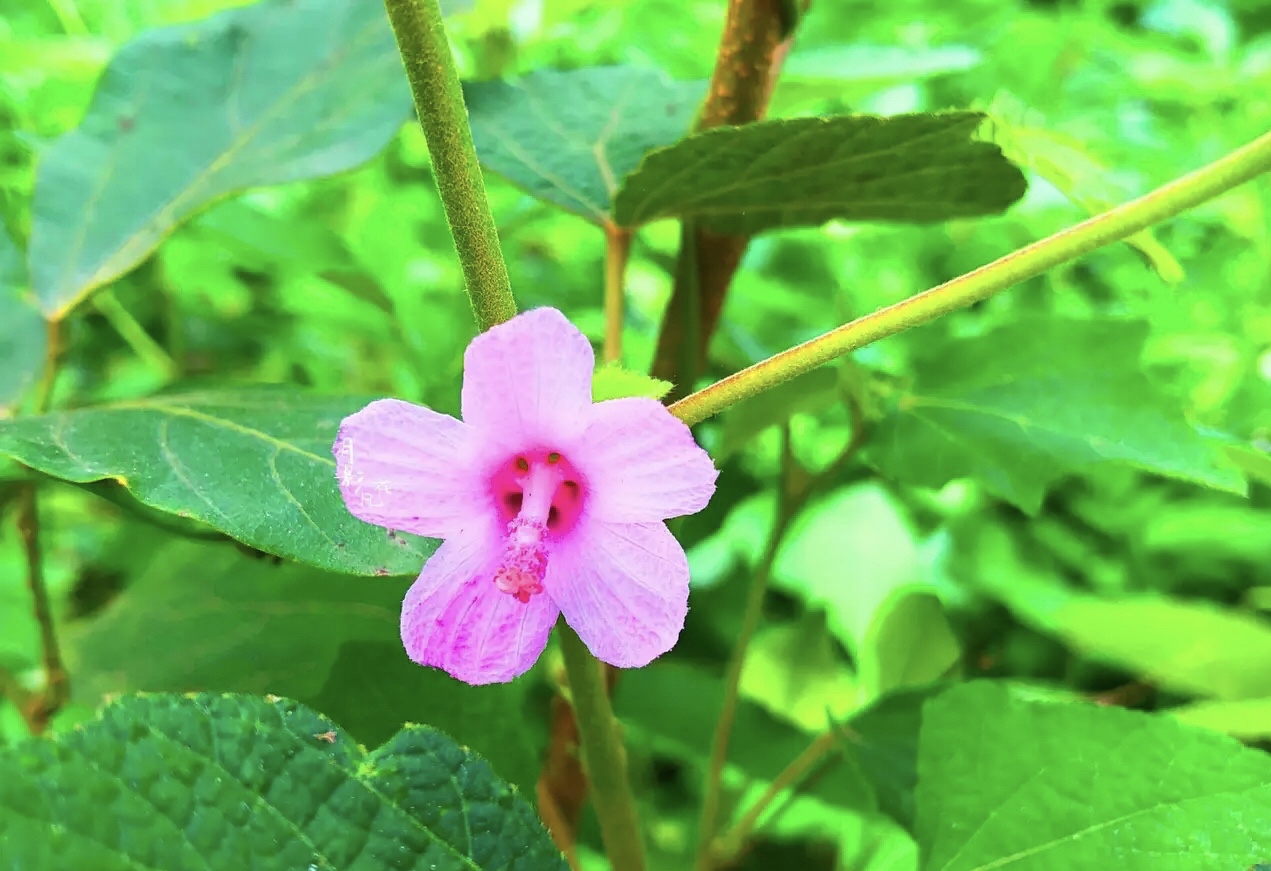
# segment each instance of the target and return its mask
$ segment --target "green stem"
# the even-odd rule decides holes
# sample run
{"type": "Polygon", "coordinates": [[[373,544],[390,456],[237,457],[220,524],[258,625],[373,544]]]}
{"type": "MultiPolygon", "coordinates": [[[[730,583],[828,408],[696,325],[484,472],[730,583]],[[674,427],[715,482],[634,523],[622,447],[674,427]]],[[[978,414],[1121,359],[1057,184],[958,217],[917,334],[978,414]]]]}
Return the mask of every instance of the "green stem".
{"type": "Polygon", "coordinates": [[[723,777],[739,696],[740,679],[749,644],[760,623],[769,579],[776,556],[791,519],[791,513],[783,499],[778,498],[777,517],[764,552],[752,576],[740,629],[725,674],[723,703],[712,739],[699,826],[699,837],[695,868],[699,871],[706,871],[713,866],[712,848],[718,824],[719,807],[723,789],[723,777]]]}
{"type": "Polygon", "coordinates": [[[484,330],[517,314],[494,220],[491,214],[468,122],[462,90],[445,31],[438,0],[384,0],[412,90],[417,113],[425,135],[440,196],[459,258],[472,308],[479,328],[484,330]]]}
{"type": "Polygon", "coordinates": [[[853,396],[848,398],[853,423],[851,437],[836,459],[815,475],[807,476],[801,469],[795,457],[788,422],[782,429],[782,463],[773,528],[752,577],[740,628],[725,675],[723,703],[713,736],[699,826],[699,839],[696,860],[697,871],[707,871],[719,864],[714,845],[728,748],[739,699],[741,675],[749,646],[761,619],[767,588],[778,551],[791,525],[804,506],[825,487],[832,485],[865,444],[869,432],[859,401],[853,396]]]}
{"type": "Polygon", "coordinates": [[[1059,265],[1116,242],[1214,198],[1271,169],[1271,132],[1218,160],[1137,199],[1103,213],[1010,254],[976,270],[852,322],[744,369],[673,404],[669,409],[688,425],[694,425],[738,402],[878,340],[928,322],[982,300],[1059,265]]]}
{"type": "Polygon", "coordinates": [[[559,635],[580,738],[585,770],[587,774],[606,852],[613,871],[644,871],[645,861],[636,806],[628,783],[625,751],[618,721],[613,714],[601,665],[592,655],[574,631],[562,622],[559,635]]]}
{"type": "Polygon", "coordinates": [[[149,334],[145,329],[119,301],[109,289],[103,289],[96,294],[93,300],[94,305],[137,356],[165,378],[171,380],[179,375],[179,367],[175,361],[149,334]]]}
{"type": "Polygon", "coordinates": [[[728,867],[741,853],[747,840],[757,827],[762,816],[782,793],[797,786],[810,771],[818,765],[838,747],[841,740],[836,730],[831,730],[820,735],[797,757],[782,770],[762,794],[730,830],[717,840],[711,850],[711,861],[709,867],[728,867]]]}

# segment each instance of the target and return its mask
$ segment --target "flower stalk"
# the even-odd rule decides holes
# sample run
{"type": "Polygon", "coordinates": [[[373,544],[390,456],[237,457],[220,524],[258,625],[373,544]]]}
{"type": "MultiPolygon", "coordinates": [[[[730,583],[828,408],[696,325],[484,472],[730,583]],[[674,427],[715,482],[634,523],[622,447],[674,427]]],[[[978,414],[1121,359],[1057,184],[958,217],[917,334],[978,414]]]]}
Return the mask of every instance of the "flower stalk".
{"type": "Polygon", "coordinates": [[[637,810],[628,780],[625,749],[619,724],[612,710],[602,664],[593,657],[577,634],[562,621],[558,631],[580,736],[585,770],[588,776],[606,851],[613,871],[644,871],[645,861],[637,810]]]}
{"type": "Polygon", "coordinates": [[[966,307],[1095,250],[1123,240],[1154,225],[1215,198],[1271,169],[1271,132],[1212,163],[1144,195],[1016,251],[978,269],[861,318],[741,370],[673,404],[670,410],[691,427],[728,407],[873,342],[932,321],[941,316],[966,307]]]}
{"type": "Polygon", "coordinates": [[[517,310],[472,138],[462,90],[445,30],[438,0],[384,0],[387,12],[406,70],[420,123],[424,132],[438,188],[464,276],[465,284],[479,329],[483,330],[514,317],[517,310]]]}

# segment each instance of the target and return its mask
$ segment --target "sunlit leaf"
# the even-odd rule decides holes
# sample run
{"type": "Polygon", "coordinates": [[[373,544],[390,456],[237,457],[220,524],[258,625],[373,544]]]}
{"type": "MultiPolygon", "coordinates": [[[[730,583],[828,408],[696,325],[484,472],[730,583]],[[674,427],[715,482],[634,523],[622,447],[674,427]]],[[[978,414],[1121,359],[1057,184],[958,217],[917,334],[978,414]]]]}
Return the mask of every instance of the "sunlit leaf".
{"type": "Polygon", "coordinates": [[[1271,833],[1264,824],[1271,816],[1271,759],[1226,737],[1186,727],[1171,720],[1114,707],[1019,700],[1005,686],[975,683],[952,688],[926,705],[920,742],[916,832],[926,858],[925,871],[985,871],[994,867],[1026,871],[1067,871],[1079,868],[1115,868],[1119,871],[1212,871],[1216,868],[1242,869],[1271,853],[1271,833]]]}
{"type": "MultiPolygon", "coordinates": [[[[1015,98],[1004,91],[999,93],[988,110],[991,121],[992,138],[1012,161],[1033,171],[1053,185],[1073,203],[1091,215],[1107,211],[1130,197],[1109,181],[1113,171],[1093,155],[1086,144],[1076,138],[1027,122],[1028,110],[1015,98]]],[[[1164,281],[1175,284],[1186,278],[1183,267],[1148,229],[1126,238],[1125,243],[1138,251],[1164,281]]]]}
{"type": "Polygon", "coordinates": [[[1186,601],[1149,593],[1103,598],[1070,590],[1060,579],[1023,562],[1014,543],[1000,529],[986,526],[976,538],[975,582],[1005,604],[1021,621],[1058,638],[1080,654],[1131,670],[1150,683],[1172,691],[1225,700],[1248,699],[1271,695],[1271,622],[1206,601],[1186,601]]]}
{"type": "Polygon", "coordinates": [[[1183,420],[1181,413],[1157,392],[1138,367],[1146,326],[1137,322],[1026,318],[979,337],[951,339],[922,346],[912,391],[900,400],[898,409],[879,424],[871,444],[872,459],[889,477],[936,488],[955,478],[974,477],[997,494],[1031,512],[1037,510],[1047,486],[1058,477],[1106,463],[1118,463],[1228,491],[1244,493],[1244,478],[1220,458],[1218,450],[1183,420]]]}
{"type": "Polygon", "coordinates": [[[360,164],[378,153],[409,117],[410,98],[397,49],[382,5],[354,0],[266,0],[262,3],[226,11],[198,23],[144,31],[121,48],[108,65],[81,126],[52,145],[41,155],[34,194],[29,258],[33,288],[46,315],[60,319],[90,292],[133,268],[153,251],[168,232],[194,212],[222,196],[249,188],[333,174],[360,164]]]}
{"type": "Polygon", "coordinates": [[[762,706],[773,716],[787,721],[811,733],[822,732],[852,712],[858,704],[858,686],[851,671],[836,653],[831,639],[826,630],[824,613],[814,610],[798,622],[759,630],[749,645],[739,684],[741,694],[762,706]]]}
{"type": "Polygon", "coordinates": [[[669,382],[654,378],[646,374],[625,369],[615,363],[608,363],[598,367],[593,377],[592,393],[594,402],[599,402],[614,398],[641,397],[660,399],[668,393],[672,386],[669,382]]]}

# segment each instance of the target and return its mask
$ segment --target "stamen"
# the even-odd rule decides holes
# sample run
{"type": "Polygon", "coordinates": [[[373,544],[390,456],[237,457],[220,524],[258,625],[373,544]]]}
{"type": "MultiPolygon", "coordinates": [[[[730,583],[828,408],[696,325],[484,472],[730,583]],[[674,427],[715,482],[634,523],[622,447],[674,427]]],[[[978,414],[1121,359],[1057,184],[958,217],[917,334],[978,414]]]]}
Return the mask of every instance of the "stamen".
{"type": "Polygon", "coordinates": [[[548,557],[543,523],[518,518],[509,525],[509,534],[503,563],[495,573],[494,580],[496,587],[502,592],[512,595],[521,603],[528,603],[532,596],[543,592],[542,581],[545,575],[548,557]]]}
{"type": "Polygon", "coordinates": [[[560,452],[539,450],[516,455],[498,473],[493,483],[500,517],[507,522],[504,556],[493,577],[496,588],[524,603],[544,590],[544,582],[552,544],[558,536],[567,535],[581,513],[584,485],[577,471],[560,452]]]}

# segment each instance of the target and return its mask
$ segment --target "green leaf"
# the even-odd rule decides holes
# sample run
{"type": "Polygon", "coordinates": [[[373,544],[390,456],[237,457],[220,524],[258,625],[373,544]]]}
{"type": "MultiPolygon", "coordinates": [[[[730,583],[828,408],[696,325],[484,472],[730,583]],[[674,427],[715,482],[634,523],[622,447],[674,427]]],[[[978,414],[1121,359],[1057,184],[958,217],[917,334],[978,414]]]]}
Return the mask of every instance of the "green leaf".
{"type": "MultiPolygon", "coordinates": [[[[0,452],[53,477],[79,483],[114,479],[147,506],[203,522],[252,547],[326,570],[363,575],[415,575],[437,543],[403,533],[392,534],[354,518],[344,505],[336,481],[332,446],[340,420],[368,404],[370,398],[320,396],[289,387],[162,396],[128,401],[0,423],[0,452]]],[[[367,483],[366,498],[382,498],[377,484],[367,483]]]]}
{"type": "Polygon", "coordinates": [[[741,448],[751,439],[766,429],[784,422],[797,413],[817,411],[833,404],[844,395],[840,385],[838,368],[829,366],[815,369],[776,387],[744,400],[729,408],[723,416],[718,458],[721,462],[741,448]]]}
{"type": "MultiPolygon", "coordinates": [[[[704,765],[710,754],[715,723],[723,701],[723,682],[700,669],[673,662],[626,672],[615,688],[615,711],[625,724],[656,749],[704,765]]],[[[807,733],[775,719],[753,703],[743,700],[738,703],[732,739],[729,744],[728,765],[749,779],[770,782],[811,743],[807,733]]],[[[823,774],[806,783],[803,793],[832,805],[855,809],[873,809],[875,802],[870,786],[851,761],[827,766],[823,774]]]]}
{"type": "Polygon", "coordinates": [[[872,442],[871,459],[891,479],[938,488],[954,478],[971,477],[1030,513],[1037,510],[1048,485],[1059,477],[1111,462],[1236,493],[1245,491],[1244,478],[1222,460],[1217,449],[1185,422],[1176,407],[1160,396],[1140,370],[1139,357],[1147,327],[1138,322],[1025,318],[987,334],[926,345],[915,365],[916,382],[894,412],[879,423],[872,442]]]}
{"type": "Polygon", "coordinates": [[[938,600],[921,578],[923,568],[914,530],[895,499],[880,485],[870,482],[839,490],[810,507],[793,523],[773,568],[774,585],[798,595],[808,604],[827,609],[830,629],[851,652],[857,664],[863,700],[871,700],[886,690],[911,683],[922,683],[942,677],[959,658],[958,646],[938,600]]]}
{"type": "Polygon", "coordinates": [[[385,742],[407,722],[426,722],[481,754],[501,776],[525,791],[533,791],[545,737],[525,712],[531,679],[475,688],[411,662],[402,649],[399,632],[401,603],[410,579],[386,578],[354,583],[349,577],[247,556],[233,546],[165,540],[153,533],[159,544],[153,551],[147,539],[135,545],[149,553],[145,568],[97,615],[71,622],[63,632],[63,647],[75,676],[73,697],[95,709],[104,696],[141,690],[175,692],[190,690],[283,695],[325,711],[359,742],[372,747],[385,742]]]}
{"type": "Polygon", "coordinates": [[[1202,601],[1180,601],[1149,593],[1110,599],[1072,592],[1057,576],[1038,570],[1022,560],[1012,540],[998,528],[985,525],[973,546],[977,552],[976,571],[978,585],[1005,604],[1020,621],[1057,637],[1082,655],[1128,669],[1151,683],[1168,690],[1226,700],[1247,699],[1271,694],[1271,624],[1253,615],[1202,601]]]}
{"type": "Polygon", "coordinates": [[[851,671],[836,652],[834,644],[827,631],[823,611],[810,611],[800,621],[758,630],[748,647],[739,685],[740,694],[765,708],[771,715],[812,733],[823,732],[857,708],[858,686],[851,671]]]}
{"type": "Polygon", "coordinates": [[[382,743],[406,722],[423,722],[442,731],[486,758],[496,773],[528,795],[534,792],[547,742],[544,713],[530,709],[529,698],[536,682],[524,677],[510,683],[479,686],[465,684],[436,669],[424,668],[407,659],[398,636],[398,618],[394,611],[391,642],[354,640],[342,644],[322,690],[308,703],[329,713],[361,742],[370,745],[382,743]]]}
{"type": "Polygon", "coordinates": [[[396,45],[381,5],[357,0],[270,0],[227,11],[200,22],[146,31],[122,47],[109,64],[81,126],[49,147],[40,159],[33,204],[29,258],[34,289],[45,314],[58,320],[94,289],[108,283],[143,261],[175,226],[211,201],[249,188],[329,175],[361,164],[379,152],[408,118],[410,99],[396,45]]]}
{"type": "Polygon", "coordinates": [[[870,655],[860,657],[862,679],[876,696],[895,689],[927,684],[947,676],[958,664],[961,654],[959,643],[938,596],[918,584],[897,589],[883,601],[868,628],[863,647],[870,655]]]}
{"type": "MultiPolygon", "coordinates": [[[[1088,145],[1082,140],[1034,125],[1024,123],[1024,117],[1033,113],[1008,92],[1000,91],[988,111],[992,124],[992,138],[1012,161],[1038,174],[1089,215],[1094,215],[1108,210],[1129,198],[1126,192],[1116,190],[1110,179],[1112,171],[1090,152],[1088,145]]],[[[1157,239],[1149,228],[1126,238],[1125,243],[1138,251],[1151,267],[1166,283],[1177,284],[1185,278],[1183,267],[1157,239]]]]}
{"type": "Polygon", "coordinates": [[[39,378],[47,353],[47,329],[43,317],[27,296],[28,275],[21,254],[1,223],[0,226],[0,417],[10,412],[21,402],[25,393],[39,378]]]}
{"type": "Polygon", "coordinates": [[[914,814],[914,791],[917,780],[918,746],[924,703],[936,693],[940,685],[933,685],[890,692],[855,714],[843,727],[845,751],[871,784],[877,796],[879,809],[908,829],[912,829],[914,814]]]}
{"type": "Polygon", "coordinates": [[[0,754],[0,834],[13,868],[83,868],[104,871],[255,868],[261,871],[319,869],[462,871],[516,869],[520,871],[564,871],[566,864],[525,799],[491,772],[486,762],[431,728],[411,725],[375,751],[367,752],[331,721],[287,699],[205,695],[181,696],[129,697],[105,708],[99,718],[52,740],[36,739],[0,754]]]}
{"type": "Polygon", "coordinates": [[[1075,596],[1045,617],[1045,622],[1074,649],[1092,657],[1130,669],[1161,688],[1223,699],[1239,699],[1271,694],[1271,625],[1249,614],[1228,610],[1211,603],[1178,601],[1150,595],[1111,600],[1075,596]]]}
{"type": "Polygon", "coordinates": [[[410,580],[396,577],[356,582],[345,575],[318,572],[307,567],[247,556],[234,546],[163,539],[152,551],[148,544],[146,565],[98,615],[71,623],[65,632],[68,660],[76,676],[74,697],[95,707],[105,695],[143,690],[177,692],[190,689],[257,694],[272,693],[308,701],[320,692],[344,642],[355,640],[397,643],[399,657],[408,662],[399,642],[400,605],[410,580]]]}
{"type": "Polygon", "coordinates": [[[1271,697],[1231,701],[1200,701],[1170,709],[1168,713],[1179,721],[1188,725],[1220,732],[1247,742],[1271,740],[1271,697]]]}
{"type": "Polygon", "coordinates": [[[598,367],[594,374],[592,390],[594,403],[610,399],[630,397],[645,397],[659,400],[669,392],[673,385],[669,382],[654,378],[646,374],[625,369],[616,363],[611,362],[598,367]]]}
{"type": "Polygon", "coordinates": [[[1185,727],[1169,719],[1113,707],[1019,700],[1004,686],[981,682],[954,687],[926,705],[920,743],[916,833],[926,858],[925,871],[984,871],[1001,868],[1036,871],[1108,868],[1120,871],[1208,871],[1244,868],[1271,853],[1271,758],[1225,737],[1185,727]]]}
{"type": "Polygon", "coordinates": [[[537,198],[569,210],[600,226],[610,222],[614,192],[650,150],[673,143],[684,135],[705,92],[705,82],[673,82],[656,70],[636,67],[603,67],[566,71],[537,70],[513,82],[494,81],[466,83],[464,89],[474,141],[482,166],[503,176],[537,198]]]}
{"type": "Polygon", "coordinates": [[[622,185],[613,205],[616,223],[632,228],[663,218],[691,219],[714,232],[749,234],[782,227],[817,226],[833,219],[922,223],[999,213],[1024,195],[1026,180],[995,146],[971,138],[985,116],[973,111],[881,117],[858,115],[777,120],[705,131],[651,153],[622,185]]]}

